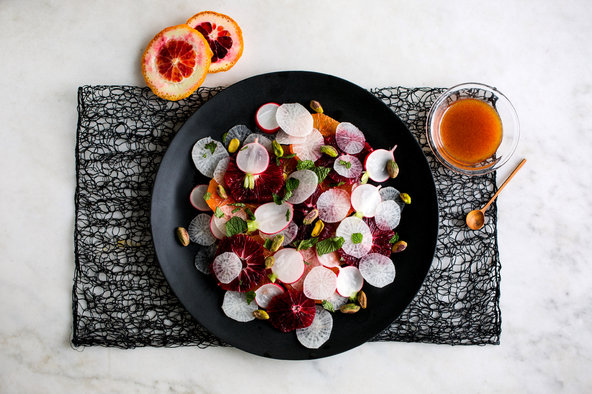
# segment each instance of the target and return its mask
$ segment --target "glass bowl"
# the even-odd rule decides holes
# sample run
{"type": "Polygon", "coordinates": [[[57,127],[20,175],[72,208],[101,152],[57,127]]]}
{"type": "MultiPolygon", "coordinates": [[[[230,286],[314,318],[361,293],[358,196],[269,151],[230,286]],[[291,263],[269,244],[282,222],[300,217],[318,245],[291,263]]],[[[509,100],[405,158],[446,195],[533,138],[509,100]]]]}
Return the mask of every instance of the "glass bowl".
{"type": "Polygon", "coordinates": [[[434,102],[427,117],[426,130],[428,144],[436,157],[441,163],[452,170],[463,174],[475,176],[483,175],[496,170],[506,163],[515,151],[519,140],[519,121],[515,110],[509,99],[495,88],[484,84],[476,83],[463,83],[447,90],[434,102]],[[440,130],[443,115],[450,106],[457,101],[470,98],[477,99],[486,103],[496,111],[501,121],[502,133],[501,142],[493,154],[484,160],[474,163],[460,161],[448,152],[442,141],[440,130]]]}

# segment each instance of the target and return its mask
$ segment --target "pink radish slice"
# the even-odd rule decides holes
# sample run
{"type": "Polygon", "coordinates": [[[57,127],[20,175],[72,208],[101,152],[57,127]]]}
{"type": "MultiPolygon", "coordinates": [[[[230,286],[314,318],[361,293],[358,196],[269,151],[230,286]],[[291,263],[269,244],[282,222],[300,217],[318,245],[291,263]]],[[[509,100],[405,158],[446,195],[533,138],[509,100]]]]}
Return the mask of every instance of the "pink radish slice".
{"type": "Polygon", "coordinates": [[[225,185],[224,180],[224,176],[226,172],[230,158],[231,157],[228,157],[221,159],[216,166],[215,171],[214,169],[213,177],[217,183],[221,185],[225,185]]]}
{"type": "Polygon", "coordinates": [[[217,256],[214,260],[212,264],[212,270],[216,278],[223,284],[227,284],[237,278],[242,270],[242,262],[238,255],[233,252],[224,252],[217,256]]]}
{"type": "Polygon", "coordinates": [[[351,206],[349,193],[344,190],[335,188],[323,192],[319,197],[317,201],[317,208],[319,211],[319,218],[325,222],[330,223],[335,223],[344,219],[347,215],[351,206]]]}
{"type": "Polygon", "coordinates": [[[309,272],[314,268],[319,266],[320,264],[316,257],[316,253],[313,247],[308,249],[302,250],[299,251],[303,257],[305,265],[305,269],[303,274],[299,280],[289,285],[293,288],[298,291],[303,291],[303,284],[306,277],[309,272]]]}
{"type": "Polygon", "coordinates": [[[339,309],[340,307],[348,302],[348,298],[341,296],[336,290],[336,292],[325,300],[332,304],[331,305],[335,311],[339,309]]]}
{"type": "Polygon", "coordinates": [[[366,140],[364,134],[354,125],[348,122],[342,122],[337,126],[335,135],[336,143],[341,150],[346,153],[351,154],[355,154],[360,153],[363,149],[365,145],[366,140]]]}
{"type": "Polygon", "coordinates": [[[310,326],[304,328],[296,329],[296,335],[299,342],[305,347],[311,349],[317,349],[325,343],[327,342],[331,334],[333,326],[333,317],[328,311],[319,306],[316,306],[315,316],[310,326]]]}
{"type": "Polygon", "coordinates": [[[194,265],[198,271],[202,273],[207,275],[211,274],[210,264],[214,258],[216,252],[217,246],[214,244],[209,246],[203,247],[198,250],[194,259],[194,265]]]}
{"type": "Polygon", "coordinates": [[[190,194],[190,202],[193,207],[201,211],[210,211],[211,209],[203,198],[208,189],[208,185],[202,184],[203,185],[198,185],[193,188],[190,194]]]}
{"type": "Polygon", "coordinates": [[[343,155],[335,159],[333,166],[334,170],[340,175],[346,178],[358,178],[362,173],[363,168],[361,163],[355,156],[347,155],[343,155]]]}
{"type": "Polygon", "coordinates": [[[393,261],[388,257],[378,253],[370,253],[362,258],[359,263],[359,270],[366,282],[375,287],[381,288],[393,282],[396,274],[395,267],[393,261]]]}
{"type": "Polygon", "coordinates": [[[256,122],[258,127],[263,131],[270,134],[276,132],[280,127],[276,119],[276,115],[279,104],[271,102],[262,105],[257,111],[255,117],[256,122]]]}
{"type": "Polygon", "coordinates": [[[226,148],[228,148],[229,144],[232,139],[238,139],[241,144],[243,144],[245,140],[252,132],[247,126],[240,124],[234,126],[225,133],[223,137],[223,143],[226,148]]]}
{"type": "Polygon", "coordinates": [[[223,218],[217,218],[216,216],[212,216],[210,222],[210,229],[213,235],[218,239],[222,239],[226,237],[225,226],[225,224],[227,220],[223,218]]]}
{"type": "Polygon", "coordinates": [[[275,261],[272,267],[272,271],[281,282],[288,284],[295,282],[303,275],[305,268],[303,257],[296,249],[289,248],[285,248],[275,252],[274,257],[275,261]]]}
{"type": "Polygon", "coordinates": [[[346,297],[350,297],[354,295],[363,288],[364,280],[358,268],[352,266],[348,266],[340,269],[337,279],[336,285],[337,291],[341,296],[346,297]]]}
{"type": "Polygon", "coordinates": [[[322,266],[317,266],[319,267],[312,268],[304,280],[303,287],[303,292],[305,296],[314,300],[323,300],[330,296],[335,292],[336,288],[337,275],[331,270],[322,266]]]}
{"type": "Polygon", "coordinates": [[[246,293],[231,291],[226,291],[222,305],[223,312],[231,319],[241,322],[247,322],[255,319],[253,312],[258,309],[258,305],[254,302],[248,303],[246,297],[246,293]]]}
{"type": "Polygon", "coordinates": [[[280,285],[273,283],[267,283],[258,288],[255,292],[255,302],[262,308],[267,308],[268,305],[272,298],[283,293],[284,293],[284,289],[280,285]]]}
{"type": "Polygon", "coordinates": [[[300,137],[304,137],[313,131],[313,118],[309,111],[302,105],[298,103],[287,103],[282,105],[277,109],[276,116],[277,122],[281,129],[291,136],[300,137]]]}
{"type": "Polygon", "coordinates": [[[276,141],[280,144],[284,145],[297,144],[301,144],[305,142],[306,138],[304,137],[295,137],[288,134],[282,130],[279,130],[276,135],[276,141]]]}
{"type": "Polygon", "coordinates": [[[395,201],[391,200],[387,200],[380,203],[377,208],[375,218],[376,225],[382,230],[391,230],[396,228],[399,224],[401,216],[401,211],[399,205],[395,201]]]}
{"type": "MultiPolygon", "coordinates": [[[[340,261],[339,254],[336,252],[332,252],[330,253],[324,254],[320,256],[316,255],[317,258],[320,263],[321,264],[326,267],[330,268],[339,267],[341,262],[340,261]]],[[[315,248],[315,252],[316,254],[316,250],[315,248]]]]}
{"type": "Polygon", "coordinates": [[[303,202],[309,198],[315,191],[317,187],[318,183],[318,177],[313,171],[309,170],[297,170],[290,174],[287,179],[297,179],[299,182],[296,188],[293,192],[292,196],[287,199],[288,202],[294,204],[299,204],[303,202]]]}
{"type": "Polygon", "coordinates": [[[352,191],[351,200],[352,207],[359,213],[366,217],[374,217],[377,208],[381,201],[381,199],[378,187],[370,184],[364,184],[358,186],[352,191]]]}
{"type": "Polygon", "coordinates": [[[273,234],[284,230],[292,220],[293,214],[293,205],[285,202],[279,205],[274,202],[270,202],[261,205],[255,210],[254,215],[260,231],[267,234],[273,234]]]}
{"type": "Polygon", "coordinates": [[[247,220],[247,215],[243,209],[232,205],[227,204],[227,205],[217,207],[223,212],[224,216],[220,217],[213,215],[210,225],[211,230],[215,237],[219,239],[222,239],[226,237],[226,223],[230,218],[235,216],[239,217],[244,220],[247,220]]]}
{"type": "Polygon", "coordinates": [[[379,149],[375,150],[369,154],[366,158],[365,163],[365,167],[369,177],[376,182],[383,182],[390,178],[387,169],[387,164],[389,160],[394,160],[394,152],[396,146],[389,150],[379,149]]]}
{"type": "Polygon", "coordinates": [[[336,230],[336,236],[345,238],[342,247],[343,251],[349,255],[358,258],[365,256],[372,249],[373,241],[372,234],[367,224],[361,219],[354,216],[343,219],[336,230]],[[357,243],[355,238],[361,236],[361,241],[357,243]]]}
{"type": "Polygon", "coordinates": [[[255,142],[256,140],[266,149],[269,154],[273,154],[273,149],[272,140],[271,140],[266,136],[262,134],[255,133],[248,135],[243,144],[247,144],[255,142]]]}
{"type": "Polygon", "coordinates": [[[205,137],[197,141],[194,145],[191,153],[193,162],[196,168],[200,173],[209,178],[212,178],[215,169],[219,161],[229,155],[228,152],[220,142],[216,141],[209,137],[205,137]]]}
{"type": "Polygon", "coordinates": [[[190,223],[187,230],[191,241],[200,245],[204,246],[208,246],[213,244],[217,240],[212,233],[209,226],[211,217],[210,215],[203,213],[196,216],[190,223]]]}
{"type": "Polygon", "coordinates": [[[320,158],[322,154],[320,150],[325,143],[324,138],[320,132],[316,129],[313,129],[311,133],[307,135],[302,143],[296,143],[292,144],[292,150],[295,155],[301,160],[310,160],[314,162],[320,158]]]}
{"type": "Polygon", "coordinates": [[[379,192],[383,201],[389,200],[393,200],[399,205],[401,212],[406,204],[400,199],[400,193],[398,190],[391,186],[387,186],[380,189],[379,192]]]}
{"type": "Polygon", "coordinates": [[[266,170],[269,163],[269,152],[256,139],[255,142],[246,144],[238,151],[236,158],[236,163],[239,169],[244,172],[250,174],[258,174],[266,170]]]}
{"type": "Polygon", "coordinates": [[[284,229],[278,233],[270,234],[266,234],[260,231],[259,232],[259,236],[264,239],[273,239],[277,235],[284,235],[284,240],[281,246],[286,246],[290,244],[296,237],[299,229],[297,224],[292,220],[289,225],[284,229]]]}

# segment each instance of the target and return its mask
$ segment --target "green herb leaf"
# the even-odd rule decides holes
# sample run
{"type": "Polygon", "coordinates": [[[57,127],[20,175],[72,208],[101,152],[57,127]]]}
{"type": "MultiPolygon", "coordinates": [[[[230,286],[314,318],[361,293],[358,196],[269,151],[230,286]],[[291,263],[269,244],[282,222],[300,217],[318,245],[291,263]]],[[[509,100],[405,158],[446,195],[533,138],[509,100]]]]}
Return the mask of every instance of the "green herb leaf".
{"type": "Polygon", "coordinates": [[[344,160],[339,160],[339,164],[344,166],[348,169],[350,169],[352,164],[350,164],[352,163],[344,160]]]}
{"type": "Polygon", "coordinates": [[[297,166],[297,170],[305,170],[303,169],[313,170],[315,167],[315,165],[313,161],[311,160],[304,160],[302,161],[298,161],[297,166]]]}
{"type": "Polygon", "coordinates": [[[235,213],[239,211],[241,209],[238,207],[234,209],[231,211],[231,213],[235,213]]]}
{"type": "Polygon", "coordinates": [[[210,150],[211,154],[215,154],[214,153],[217,147],[217,145],[215,141],[212,141],[205,145],[205,148],[210,150]]]}
{"type": "Polygon", "coordinates": [[[244,145],[240,150],[240,151],[244,151],[244,150],[248,149],[248,145],[244,145]]]}
{"type": "Polygon", "coordinates": [[[330,312],[335,312],[334,307],[332,303],[326,300],[323,300],[321,306],[322,304],[322,307],[330,312]]]}
{"type": "Polygon", "coordinates": [[[272,283],[276,283],[275,282],[277,279],[277,275],[274,273],[272,273],[268,275],[268,277],[272,283]]]}
{"type": "Polygon", "coordinates": [[[226,233],[227,236],[230,237],[237,234],[243,233],[247,231],[247,222],[237,216],[234,216],[227,221],[225,225],[226,233]]]}
{"type": "Polygon", "coordinates": [[[290,220],[290,211],[288,208],[286,211],[286,221],[289,222],[290,220]]]}
{"type": "Polygon", "coordinates": [[[228,204],[229,205],[239,207],[243,207],[247,206],[243,203],[237,202],[228,204]]]}
{"type": "Polygon", "coordinates": [[[350,302],[356,302],[357,300],[357,292],[354,292],[348,297],[350,302]]]}
{"type": "Polygon", "coordinates": [[[315,167],[313,170],[317,176],[318,178],[318,183],[320,184],[327,176],[331,170],[331,168],[325,167],[315,167]]]}
{"type": "Polygon", "coordinates": [[[246,298],[247,304],[251,304],[252,301],[255,300],[256,295],[255,291],[252,290],[245,293],[246,298]]]}
{"type": "Polygon", "coordinates": [[[207,153],[205,153],[201,156],[204,158],[207,158],[207,153]]]}
{"type": "Polygon", "coordinates": [[[393,236],[389,241],[389,243],[393,244],[397,242],[399,240],[399,236],[397,232],[395,232],[393,236]]]}
{"type": "Polygon", "coordinates": [[[255,220],[255,218],[254,214],[250,208],[246,207],[245,208],[245,213],[246,213],[249,220],[255,220]]]}
{"type": "Polygon", "coordinates": [[[217,218],[221,218],[224,217],[224,212],[218,207],[216,207],[214,214],[217,218]]]}
{"type": "Polygon", "coordinates": [[[309,249],[318,243],[318,238],[309,238],[311,239],[303,240],[302,240],[298,243],[296,248],[298,251],[303,250],[309,249]]]}
{"type": "Polygon", "coordinates": [[[295,190],[299,185],[299,179],[295,178],[288,178],[286,181],[286,190],[290,192],[295,190]]]}
{"type": "Polygon", "coordinates": [[[345,241],[343,237],[335,237],[331,238],[328,238],[324,240],[317,243],[316,248],[317,254],[320,256],[326,254],[331,253],[340,249],[345,241]]]}
{"type": "Polygon", "coordinates": [[[353,233],[351,236],[352,243],[357,244],[361,243],[363,240],[363,235],[360,233],[353,233]]]}
{"type": "Polygon", "coordinates": [[[265,239],[264,244],[265,245],[263,245],[265,249],[270,250],[271,248],[273,243],[273,239],[265,239]]]}
{"type": "Polygon", "coordinates": [[[274,193],[272,193],[273,200],[277,205],[281,205],[283,203],[283,199],[278,195],[274,193]]]}
{"type": "Polygon", "coordinates": [[[225,143],[226,143],[226,139],[228,135],[228,132],[226,132],[222,134],[222,142],[225,143]]]}
{"type": "Polygon", "coordinates": [[[285,159],[290,159],[295,157],[297,155],[295,154],[291,154],[285,155],[285,154],[280,158],[285,159]]]}
{"type": "Polygon", "coordinates": [[[211,198],[211,194],[210,192],[206,192],[203,197],[204,200],[207,201],[211,198]]]}

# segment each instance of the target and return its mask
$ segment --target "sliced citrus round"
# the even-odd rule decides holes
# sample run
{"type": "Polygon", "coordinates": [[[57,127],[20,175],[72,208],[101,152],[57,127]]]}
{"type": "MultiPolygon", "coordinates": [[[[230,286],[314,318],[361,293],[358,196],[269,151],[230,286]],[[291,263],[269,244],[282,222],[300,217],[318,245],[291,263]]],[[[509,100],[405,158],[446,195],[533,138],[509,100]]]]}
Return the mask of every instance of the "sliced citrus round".
{"type": "Polygon", "coordinates": [[[209,73],[214,73],[222,71],[226,71],[233,67],[242,55],[244,46],[242,32],[237,23],[229,16],[211,11],[203,11],[193,16],[187,21],[187,25],[201,33],[211,48],[211,64],[209,68],[209,73]]]}
{"type": "Polygon", "coordinates": [[[174,101],[182,99],[192,94],[203,82],[210,66],[212,53],[208,43],[202,35],[187,25],[183,24],[166,28],[157,34],[150,42],[146,48],[142,57],[142,73],[148,86],[158,96],[165,99],[174,101]]]}
{"type": "Polygon", "coordinates": [[[317,113],[312,114],[313,120],[313,127],[319,131],[325,137],[334,135],[339,124],[339,122],[332,118],[324,114],[317,113]]]}
{"type": "Polygon", "coordinates": [[[276,328],[283,332],[289,332],[296,329],[308,327],[312,324],[316,312],[314,301],[306,297],[302,292],[290,290],[274,297],[270,302],[267,309],[270,317],[271,324],[276,328]]]}

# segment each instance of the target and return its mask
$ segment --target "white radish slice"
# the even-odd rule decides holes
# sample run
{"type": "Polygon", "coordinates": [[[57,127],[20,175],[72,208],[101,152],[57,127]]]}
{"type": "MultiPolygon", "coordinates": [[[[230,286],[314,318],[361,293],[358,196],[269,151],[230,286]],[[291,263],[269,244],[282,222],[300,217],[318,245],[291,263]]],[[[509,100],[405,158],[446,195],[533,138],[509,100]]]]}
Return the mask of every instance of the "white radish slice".
{"type": "Polygon", "coordinates": [[[348,266],[340,269],[339,273],[337,277],[336,287],[337,291],[341,296],[346,297],[350,297],[354,295],[363,288],[364,280],[358,268],[353,266],[348,266]]]}
{"type": "Polygon", "coordinates": [[[219,161],[224,158],[229,156],[228,152],[220,142],[216,141],[209,137],[205,137],[197,141],[192,148],[192,159],[195,166],[200,173],[209,178],[212,178],[215,169],[219,161]]]}
{"type": "Polygon", "coordinates": [[[358,186],[352,191],[351,200],[352,207],[359,213],[366,217],[374,217],[378,206],[382,200],[379,192],[379,188],[370,184],[364,184],[359,186],[358,186]]]}
{"type": "Polygon", "coordinates": [[[300,144],[304,143],[306,139],[305,137],[295,137],[290,135],[286,133],[282,130],[279,130],[276,135],[275,139],[278,143],[283,145],[300,144]]]}
{"type": "Polygon", "coordinates": [[[306,170],[298,170],[291,173],[287,179],[297,179],[299,182],[291,197],[286,200],[290,203],[295,204],[299,204],[303,202],[309,198],[315,191],[317,187],[318,183],[318,177],[314,171],[304,169],[306,170]]]}
{"type": "Polygon", "coordinates": [[[226,157],[226,158],[221,159],[216,166],[215,171],[214,169],[213,177],[218,184],[225,185],[224,180],[224,176],[226,172],[228,165],[230,161],[230,157],[226,157]]]}
{"type": "Polygon", "coordinates": [[[212,245],[216,241],[216,237],[212,233],[210,229],[210,222],[211,216],[207,214],[203,213],[196,216],[190,223],[187,230],[191,241],[198,244],[203,246],[207,246],[212,245]]]}
{"type": "Polygon", "coordinates": [[[272,234],[277,233],[285,229],[292,220],[293,214],[293,205],[285,202],[279,205],[274,202],[270,202],[261,205],[255,210],[254,215],[260,231],[267,234],[272,234]]]}
{"type": "Polygon", "coordinates": [[[326,299],[326,301],[330,303],[335,311],[336,311],[343,305],[345,305],[348,301],[348,297],[344,297],[335,292],[334,294],[326,299]]]}
{"type": "Polygon", "coordinates": [[[387,164],[390,160],[394,160],[394,152],[396,146],[390,150],[378,149],[370,153],[366,158],[365,163],[365,167],[369,177],[376,182],[383,182],[390,178],[387,168],[387,164]]]}
{"type": "Polygon", "coordinates": [[[215,276],[221,283],[226,284],[231,282],[238,277],[242,269],[242,261],[236,253],[232,252],[224,252],[217,256],[214,260],[212,264],[212,270],[215,276]]]}
{"type": "Polygon", "coordinates": [[[387,200],[380,203],[377,208],[375,218],[376,225],[382,230],[390,230],[395,229],[399,225],[401,217],[401,211],[399,205],[395,201],[391,200],[387,200]]]}
{"type": "Polygon", "coordinates": [[[319,197],[317,201],[317,208],[319,211],[319,218],[325,222],[330,223],[338,222],[344,219],[349,212],[351,206],[349,193],[344,190],[335,188],[323,192],[319,197]]]}
{"type": "Polygon", "coordinates": [[[389,257],[378,253],[370,253],[362,258],[359,263],[359,270],[366,282],[375,287],[381,288],[393,282],[396,274],[394,263],[389,257]]]}
{"type": "Polygon", "coordinates": [[[223,144],[227,149],[231,140],[237,138],[242,145],[245,140],[252,132],[247,126],[240,124],[234,126],[225,133],[223,137],[223,144]]]}
{"type": "Polygon", "coordinates": [[[355,156],[347,155],[343,155],[335,159],[333,166],[334,170],[340,175],[346,178],[358,178],[362,174],[363,168],[361,163],[355,156]]]}
{"type": "Polygon", "coordinates": [[[227,204],[228,205],[219,206],[220,210],[224,213],[224,216],[218,217],[214,214],[211,221],[210,226],[212,232],[216,238],[221,239],[226,237],[226,222],[232,217],[237,216],[244,220],[247,220],[247,215],[244,210],[239,207],[227,204]]]}
{"type": "Polygon", "coordinates": [[[325,343],[330,337],[333,326],[333,318],[330,312],[319,306],[316,306],[315,316],[310,326],[304,328],[296,329],[296,335],[299,342],[307,348],[313,349],[317,349],[325,343]]]}
{"type": "Polygon", "coordinates": [[[315,267],[319,266],[320,264],[316,256],[315,248],[310,248],[309,249],[305,249],[299,251],[303,257],[305,265],[305,269],[303,274],[299,280],[295,282],[290,284],[292,288],[298,291],[303,291],[303,284],[305,279],[308,273],[315,267]]]}
{"type": "Polygon", "coordinates": [[[339,225],[336,230],[336,236],[345,238],[342,247],[343,251],[349,255],[358,258],[362,257],[368,254],[373,245],[373,238],[369,227],[363,220],[352,215],[351,217],[345,218],[339,225]],[[355,237],[361,237],[361,240],[356,240],[355,237]]]}
{"type": "Polygon", "coordinates": [[[284,289],[280,285],[273,283],[268,283],[261,286],[255,290],[255,300],[259,307],[263,308],[267,308],[268,305],[272,298],[283,293],[284,293],[284,289]]]}
{"type": "MultiPolygon", "coordinates": [[[[339,267],[341,262],[340,259],[339,254],[336,252],[332,252],[330,253],[324,254],[320,256],[317,253],[316,255],[319,262],[324,266],[330,268],[339,267]]],[[[315,248],[315,253],[316,253],[316,249],[315,248]]]]}
{"type": "Polygon", "coordinates": [[[202,184],[203,185],[198,185],[193,188],[190,194],[190,202],[193,207],[201,211],[211,211],[211,209],[206,202],[203,197],[208,189],[208,185],[202,184]]]}
{"type": "Polygon", "coordinates": [[[274,257],[275,261],[272,267],[272,271],[281,282],[288,284],[296,282],[304,274],[305,266],[303,256],[295,249],[289,248],[285,248],[275,252],[274,257]]]}
{"type": "Polygon", "coordinates": [[[337,126],[335,136],[336,143],[341,150],[346,153],[351,154],[355,154],[359,153],[363,150],[366,141],[363,132],[359,130],[356,126],[348,122],[342,122],[337,126]]]}
{"type": "Polygon", "coordinates": [[[258,309],[258,305],[254,302],[248,303],[246,297],[246,293],[231,291],[226,291],[222,305],[223,312],[231,319],[241,322],[247,322],[255,319],[253,312],[258,309]]]}
{"type": "Polygon", "coordinates": [[[400,193],[398,190],[391,186],[387,186],[380,189],[379,192],[383,201],[389,200],[393,200],[399,205],[401,212],[404,208],[405,204],[400,198],[400,193]]]}
{"type": "Polygon", "coordinates": [[[267,133],[273,133],[277,131],[280,127],[276,119],[276,115],[279,104],[271,102],[262,105],[257,111],[255,117],[256,122],[258,127],[262,130],[267,133]]]}
{"type": "Polygon", "coordinates": [[[320,148],[325,144],[324,138],[320,132],[316,129],[313,129],[311,133],[304,137],[304,141],[300,143],[292,143],[292,149],[293,153],[301,160],[308,160],[317,161],[322,155],[320,148]]]}
{"type": "Polygon", "coordinates": [[[272,140],[271,140],[263,134],[254,133],[247,136],[247,137],[244,142],[244,144],[246,144],[254,142],[257,140],[266,149],[269,154],[273,153],[273,149],[272,140]]]}
{"type": "Polygon", "coordinates": [[[290,135],[297,137],[303,137],[312,132],[313,126],[313,118],[309,111],[302,105],[298,103],[287,103],[282,105],[277,109],[276,116],[277,122],[283,131],[290,135]]]}
{"type": "Polygon", "coordinates": [[[318,266],[311,269],[304,280],[303,287],[303,292],[306,297],[315,300],[322,300],[328,298],[334,293],[336,289],[337,275],[330,269],[322,266],[318,266]]]}
{"type": "Polygon", "coordinates": [[[211,272],[210,265],[215,255],[217,249],[217,245],[213,244],[214,245],[207,246],[199,249],[194,259],[194,264],[197,270],[204,274],[208,275],[212,273],[211,272]]]}
{"type": "Polygon", "coordinates": [[[298,233],[298,225],[292,220],[289,225],[283,230],[277,233],[271,234],[266,234],[260,231],[259,232],[259,236],[264,239],[273,239],[277,235],[284,235],[284,240],[281,246],[286,246],[293,242],[296,237],[298,233]]]}
{"type": "Polygon", "coordinates": [[[211,218],[210,223],[210,229],[213,235],[218,239],[222,239],[226,237],[225,224],[227,220],[227,219],[223,218],[219,218],[213,215],[211,218]]]}
{"type": "Polygon", "coordinates": [[[242,171],[249,174],[259,174],[266,170],[269,164],[269,154],[265,147],[259,143],[257,137],[254,142],[246,144],[237,152],[236,161],[237,167],[242,171]]]}

